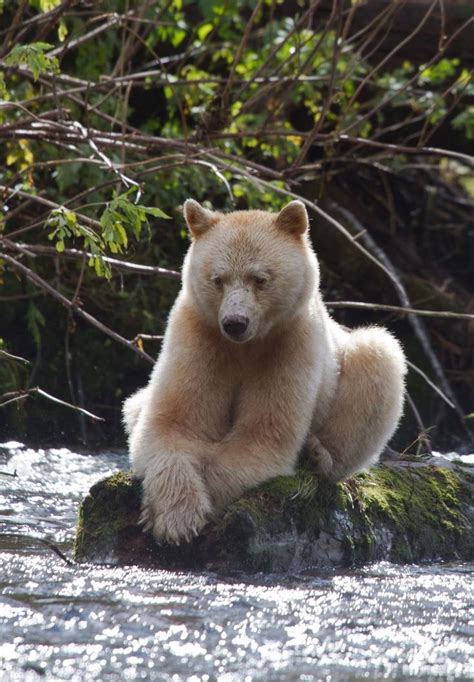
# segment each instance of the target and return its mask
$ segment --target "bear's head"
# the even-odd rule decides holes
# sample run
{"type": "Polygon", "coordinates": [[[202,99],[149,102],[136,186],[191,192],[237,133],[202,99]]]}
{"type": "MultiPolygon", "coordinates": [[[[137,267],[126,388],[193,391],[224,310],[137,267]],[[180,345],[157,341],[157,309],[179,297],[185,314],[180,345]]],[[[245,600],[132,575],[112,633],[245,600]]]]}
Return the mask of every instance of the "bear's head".
{"type": "Polygon", "coordinates": [[[315,289],[319,287],[319,270],[316,257],[310,245],[308,234],[308,217],[304,204],[299,201],[292,201],[277,214],[259,210],[239,211],[225,214],[208,210],[189,198],[184,205],[184,215],[191,235],[192,243],[184,262],[183,285],[186,295],[209,325],[219,328],[224,337],[236,343],[244,343],[256,338],[261,338],[280,325],[287,323],[308,304],[315,289]]]}

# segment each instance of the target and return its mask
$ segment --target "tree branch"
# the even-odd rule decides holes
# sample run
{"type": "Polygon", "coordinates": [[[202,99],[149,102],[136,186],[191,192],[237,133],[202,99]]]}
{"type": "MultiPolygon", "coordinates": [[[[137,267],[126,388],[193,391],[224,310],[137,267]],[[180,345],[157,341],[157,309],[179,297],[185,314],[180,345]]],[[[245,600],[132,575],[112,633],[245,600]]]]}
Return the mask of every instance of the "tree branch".
{"type": "Polygon", "coordinates": [[[30,281],[36,286],[44,290],[68,309],[72,309],[81,317],[107,335],[122,345],[128,348],[150,363],[154,365],[154,359],[129,341],[85,311],[77,305],[74,306],[71,301],[64,296],[33,271],[6,253],[1,253],[1,257],[11,265],[16,270],[20,272],[30,281]]]}
{"type": "MultiPolygon", "coordinates": [[[[78,249],[68,248],[59,253],[54,246],[34,245],[14,242],[0,238],[0,242],[7,249],[22,251],[22,249],[26,249],[32,254],[42,255],[62,259],[62,258],[80,261],[85,257],[89,258],[93,257],[92,253],[78,249]]],[[[167,269],[156,266],[151,266],[132,263],[108,256],[102,256],[103,260],[119,271],[137,275],[154,276],[167,279],[180,280],[181,274],[177,271],[167,269]]]]}
{"type": "Polygon", "coordinates": [[[37,387],[33,387],[28,389],[8,392],[0,396],[0,408],[12,403],[21,401],[35,394],[39,395],[51,401],[74,410],[83,414],[96,421],[105,421],[104,419],[76,405],[74,405],[56,397],[37,387]]]}
{"type": "Polygon", "coordinates": [[[449,311],[422,310],[409,307],[404,307],[389,305],[364,302],[344,301],[325,301],[326,306],[332,308],[353,308],[358,309],[387,311],[397,313],[401,315],[412,314],[420,316],[470,320],[474,320],[474,314],[460,313],[449,311]]]}

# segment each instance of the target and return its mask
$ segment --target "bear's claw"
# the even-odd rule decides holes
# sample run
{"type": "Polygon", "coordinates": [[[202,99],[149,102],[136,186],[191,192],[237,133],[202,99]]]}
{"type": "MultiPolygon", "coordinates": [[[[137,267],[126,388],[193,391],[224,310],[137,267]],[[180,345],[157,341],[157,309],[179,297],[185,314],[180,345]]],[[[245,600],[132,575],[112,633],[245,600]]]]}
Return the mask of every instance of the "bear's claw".
{"type": "Polygon", "coordinates": [[[212,514],[212,506],[205,487],[200,480],[181,478],[179,494],[171,495],[169,486],[166,490],[159,490],[163,482],[161,476],[156,476],[151,484],[146,485],[142,511],[139,522],[146,531],[151,531],[157,541],[165,541],[169,543],[179,545],[182,541],[189,542],[200,533],[212,514]]]}

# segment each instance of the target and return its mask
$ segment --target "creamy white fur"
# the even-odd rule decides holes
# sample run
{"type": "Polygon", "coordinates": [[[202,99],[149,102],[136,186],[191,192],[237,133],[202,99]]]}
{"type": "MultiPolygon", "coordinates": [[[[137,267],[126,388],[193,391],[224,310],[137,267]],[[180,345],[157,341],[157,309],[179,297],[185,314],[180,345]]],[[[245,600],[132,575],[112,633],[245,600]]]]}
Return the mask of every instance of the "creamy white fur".
{"type": "Polygon", "coordinates": [[[319,292],[319,266],[308,237],[308,218],[303,204],[293,201],[277,215],[259,211],[244,211],[225,214],[211,212],[189,199],[185,205],[185,215],[193,240],[184,263],[182,289],[171,312],[161,352],[148,385],[124,402],[124,420],[129,439],[132,465],[144,484],[143,522],[152,529],[156,538],[176,542],[187,540],[200,531],[210,517],[249,488],[275,476],[293,472],[299,453],[305,444],[324,474],[341,479],[374,463],[396,427],[403,409],[405,358],[398,341],[383,328],[371,327],[347,331],[329,316],[319,292]],[[238,344],[226,336],[221,323],[227,315],[244,315],[249,324],[238,344]]]}

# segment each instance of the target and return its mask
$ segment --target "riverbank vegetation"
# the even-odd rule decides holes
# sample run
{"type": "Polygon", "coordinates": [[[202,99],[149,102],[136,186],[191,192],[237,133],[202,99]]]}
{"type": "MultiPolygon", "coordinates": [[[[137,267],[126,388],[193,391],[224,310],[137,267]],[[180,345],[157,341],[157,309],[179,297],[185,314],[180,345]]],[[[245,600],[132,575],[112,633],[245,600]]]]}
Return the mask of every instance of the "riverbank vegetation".
{"type": "Polygon", "coordinates": [[[190,196],[221,210],[256,208],[277,210],[293,197],[304,201],[312,219],[312,238],[322,266],[324,292],[335,317],[349,325],[381,322],[401,337],[410,361],[409,400],[396,447],[427,451],[430,439],[440,447],[467,440],[474,401],[474,303],[471,278],[474,267],[474,82],[472,78],[474,17],[468,1],[379,2],[260,0],[198,0],[84,2],[71,0],[34,0],[0,3],[0,420],[2,436],[96,443],[123,443],[119,409],[123,398],[145,382],[160,345],[168,311],[179,288],[179,270],[188,242],[179,206],[190,196]]]}

